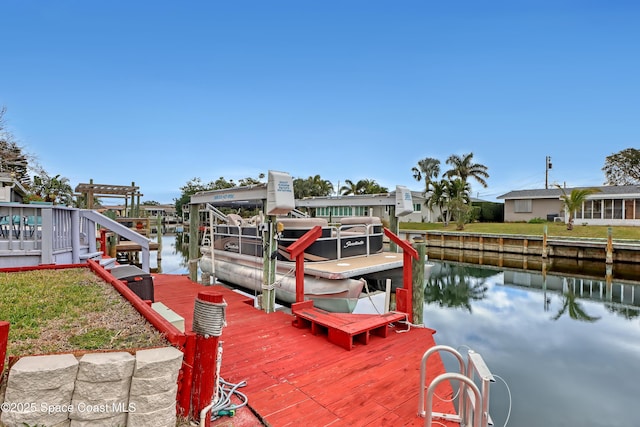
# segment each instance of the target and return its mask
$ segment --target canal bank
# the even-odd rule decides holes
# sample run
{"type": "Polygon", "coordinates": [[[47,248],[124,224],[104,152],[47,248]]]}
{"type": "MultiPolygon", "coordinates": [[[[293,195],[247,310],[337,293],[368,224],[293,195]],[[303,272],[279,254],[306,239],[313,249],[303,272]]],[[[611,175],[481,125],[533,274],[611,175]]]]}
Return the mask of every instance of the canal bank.
{"type": "Polygon", "coordinates": [[[499,253],[529,256],[538,256],[542,258],[563,258],[610,263],[635,263],[640,262],[640,241],[615,239],[551,237],[546,236],[498,234],[424,230],[417,230],[401,229],[399,235],[409,240],[421,239],[428,249],[436,248],[499,253]]]}

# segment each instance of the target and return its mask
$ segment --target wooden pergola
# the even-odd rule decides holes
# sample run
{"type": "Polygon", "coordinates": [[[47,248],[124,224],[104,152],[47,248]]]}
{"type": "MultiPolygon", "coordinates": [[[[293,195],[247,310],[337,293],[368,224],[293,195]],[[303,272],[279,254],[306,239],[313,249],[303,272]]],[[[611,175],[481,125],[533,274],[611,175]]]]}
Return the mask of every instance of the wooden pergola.
{"type": "Polygon", "coordinates": [[[94,184],[92,178],[89,183],[82,183],[77,185],[75,189],[76,193],[84,195],[87,202],[87,209],[94,209],[94,197],[120,198],[124,198],[125,212],[127,212],[127,208],[130,200],[131,212],[131,216],[138,216],[141,195],[142,197],[144,195],[139,192],[139,188],[133,181],[130,186],[103,184],[94,184]]]}

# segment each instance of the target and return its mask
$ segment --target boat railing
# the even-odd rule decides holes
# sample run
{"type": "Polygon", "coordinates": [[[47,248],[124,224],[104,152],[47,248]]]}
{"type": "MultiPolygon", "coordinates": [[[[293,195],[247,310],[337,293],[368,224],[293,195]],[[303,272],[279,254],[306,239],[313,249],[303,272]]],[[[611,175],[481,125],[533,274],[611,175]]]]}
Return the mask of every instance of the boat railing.
{"type": "MultiPolygon", "coordinates": [[[[328,243],[335,242],[335,249],[336,259],[347,257],[344,253],[346,248],[354,246],[364,246],[364,251],[359,251],[358,255],[368,255],[379,252],[378,248],[382,244],[373,247],[372,240],[377,238],[382,242],[384,236],[382,224],[378,222],[359,222],[355,219],[348,223],[344,223],[340,225],[334,225],[322,224],[323,234],[316,241],[328,243]]],[[[235,221],[234,223],[217,224],[213,225],[213,242],[224,240],[225,250],[237,251],[241,253],[261,254],[263,252],[255,247],[261,245],[261,234],[259,224],[235,221]]],[[[301,235],[314,224],[313,219],[308,218],[304,221],[293,221],[289,218],[282,222],[285,229],[293,233],[293,236],[301,235]]],[[[294,241],[298,237],[280,237],[284,240],[294,241]]],[[[207,228],[205,235],[211,233],[211,229],[207,228]]]]}
{"type": "Polygon", "coordinates": [[[343,259],[342,255],[344,246],[345,239],[356,239],[363,238],[364,240],[366,250],[364,255],[372,255],[371,242],[371,237],[379,236],[381,240],[383,237],[382,225],[374,223],[370,224],[361,223],[363,224],[353,223],[355,224],[345,224],[335,228],[335,232],[332,232],[332,236],[335,235],[337,247],[336,249],[337,253],[337,259],[343,259]],[[376,232],[376,225],[381,230],[376,232]]]}

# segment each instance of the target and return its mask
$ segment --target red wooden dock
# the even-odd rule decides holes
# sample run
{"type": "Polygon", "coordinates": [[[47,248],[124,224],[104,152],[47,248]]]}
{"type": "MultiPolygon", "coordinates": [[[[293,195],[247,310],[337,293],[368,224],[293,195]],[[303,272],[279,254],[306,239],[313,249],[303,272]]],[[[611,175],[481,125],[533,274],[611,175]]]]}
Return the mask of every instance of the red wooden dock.
{"type": "MultiPolygon", "coordinates": [[[[247,385],[240,390],[247,395],[250,409],[245,409],[232,418],[221,418],[211,425],[239,427],[266,425],[275,427],[290,426],[423,426],[425,420],[417,415],[418,403],[420,363],[424,352],[434,345],[433,329],[412,327],[407,332],[404,325],[390,325],[387,331],[351,341],[350,350],[331,342],[325,334],[293,326],[294,316],[285,312],[265,313],[254,308],[250,298],[219,285],[206,287],[190,281],[187,276],[154,274],[155,298],[184,318],[186,330],[191,330],[194,302],[198,293],[204,290],[221,293],[227,304],[226,317],[227,324],[222,333],[223,350],[221,376],[225,381],[235,384],[245,381],[247,385]]],[[[443,382],[436,394],[446,400],[435,399],[433,411],[453,414],[452,388],[443,382]]],[[[430,357],[427,369],[427,382],[445,371],[440,357],[430,357]]],[[[456,426],[445,422],[433,425],[456,426]]]]}

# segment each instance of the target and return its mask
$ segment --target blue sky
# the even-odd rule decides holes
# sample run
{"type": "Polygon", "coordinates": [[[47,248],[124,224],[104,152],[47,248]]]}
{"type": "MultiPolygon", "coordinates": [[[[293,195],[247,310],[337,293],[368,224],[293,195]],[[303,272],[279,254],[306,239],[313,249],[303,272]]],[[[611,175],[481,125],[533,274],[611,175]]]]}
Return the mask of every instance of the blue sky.
{"type": "Polygon", "coordinates": [[[180,187],[196,176],[206,182],[222,177],[237,180],[273,170],[289,172],[295,179],[318,175],[338,185],[367,178],[391,189],[400,184],[419,191],[424,186],[413,179],[411,169],[421,158],[434,157],[444,162],[452,154],[473,153],[475,161],[489,167],[488,189],[472,181],[473,196],[491,200],[511,190],[545,188],[545,156],[553,159],[548,182],[571,186],[602,185],[605,157],[640,143],[640,3],[629,1],[426,1],[112,1],[0,1],[4,41],[0,54],[0,105],[7,107],[6,122],[19,143],[52,175],[66,176],[73,186],[93,179],[96,184],[139,185],[144,199],[170,204],[180,193],[180,187]]]}

